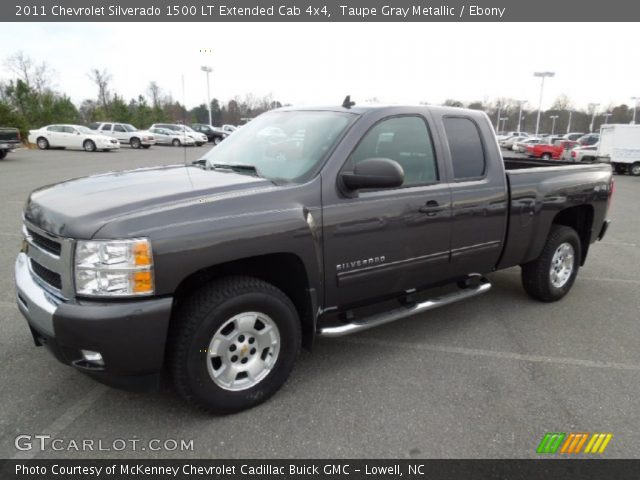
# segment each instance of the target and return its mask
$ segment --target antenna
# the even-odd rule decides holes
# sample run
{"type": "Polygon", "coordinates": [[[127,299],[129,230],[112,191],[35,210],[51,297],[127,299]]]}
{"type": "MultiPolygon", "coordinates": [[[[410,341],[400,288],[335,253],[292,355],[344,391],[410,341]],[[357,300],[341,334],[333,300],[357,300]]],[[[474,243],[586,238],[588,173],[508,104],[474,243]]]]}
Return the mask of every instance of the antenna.
{"type": "Polygon", "coordinates": [[[355,102],[351,101],[350,95],[347,95],[344,100],[341,107],[349,109],[356,104],[355,102]]]}

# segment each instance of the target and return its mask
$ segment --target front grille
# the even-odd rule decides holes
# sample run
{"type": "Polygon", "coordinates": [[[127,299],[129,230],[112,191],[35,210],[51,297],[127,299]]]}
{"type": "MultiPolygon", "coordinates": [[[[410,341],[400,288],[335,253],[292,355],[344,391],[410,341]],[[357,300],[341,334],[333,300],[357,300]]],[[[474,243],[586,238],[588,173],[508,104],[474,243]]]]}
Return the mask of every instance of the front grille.
{"type": "Polygon", "coordinates": [[[57,256],[60,256],[61,251],[61,247],[60,243],[54,241],[27,228],[28,235],[32,238],[32,242],[44,250],[57,256]]]}
{"type": "Polygon", "coordinates": [[[32,271],[41,279],[46,283],[59,290],[62,290],[62,285],[61,276],[38,263],[32,259],[30,261],[31,263],[32,271]]]}

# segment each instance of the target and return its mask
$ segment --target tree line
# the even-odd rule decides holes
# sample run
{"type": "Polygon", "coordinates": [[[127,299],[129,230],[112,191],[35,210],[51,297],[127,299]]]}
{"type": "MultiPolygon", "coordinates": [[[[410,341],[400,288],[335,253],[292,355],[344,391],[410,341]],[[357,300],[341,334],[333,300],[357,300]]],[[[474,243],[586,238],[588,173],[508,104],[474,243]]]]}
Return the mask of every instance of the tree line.
{"type": "MultiPolygon", "coordinates": [[[[0,83],[0,126],[17,126],[25,136],[29,130],[53,123],[87,124],[96,121],[105,120],[132,124],[140,128],[146,128],[151,124],[160,122],[209,123],[209,113],[206,103],[190,109],[178,102],[155,81],[150,81],[146,90],[135,98],[127,100],[112,89],[112,76],[107,70],[94,68],[87,73],[87,77],[96,87],[96,98],[85,99],[77,107],[66,93],[58,91],[53,84],[54,73],[46,62],[39,63],[19,51],[5,59],[5,71],[12,73],[12,78],[0,83]]],[[[587,109],[577,108],[566,95],[561,95],[548,110],[541,112],[539,133],[564,133],[569,129],[574,132],[598,131],[602,123],[629,123],[633,116],[633,108],[625,104],[604,106],[590,104],[587,109]]],[[[466,103],[448,98],[443,105],[486,111],[497,130],[510,131],[518,130],[518,124],[522,131],[535,132],[538,111],[527,104],[521,105],[518,100],[504,97],[489,101],[477,101],[466,103]],[[522,115],[518,122],[520,111],[522,115]]],[[[266,111],[284,106],[270,96],[259,97],[248,93],[243,97],[237,96],[225,102],[215,98],[211,101],[212,125],[232,124],[238,125],[266,111]]],[[[367,103],[378,103],[377,98],[370,98],[367,103]]]]}
{"type": "MultiPolygon", "coordinates": [[[[0,83],[0,126],[11,126],[19,128],[24,136],[32,129],[53,123],[86,124],[96,121],[111,121],[132,124],[140,128],[146,128],[154,123],[209,123],[209,113],[206,103],[189,109],[163,90],[156,81],[150,81],[146,90],[135,98],[127,100],[112,89],[112,76],[107,70],[94,68],[87,73],[87,78],[96,86],[96,97],[83,100],[77,107],[67,94],[56,89],[53,83],[54,73],[46,62],[39,63],[22,53],[16,53],[5,60],[5,71],[10,72],[13,78],[0,83]]],[[[215,98],[211,100],[212,120],[213,125],[231,124],[238,125],[268,110],[281,107],[282,103],[273,99],[270,95],[262,97],[248,94],[243,97],[237,96],[225,102],[215,98]]]]}

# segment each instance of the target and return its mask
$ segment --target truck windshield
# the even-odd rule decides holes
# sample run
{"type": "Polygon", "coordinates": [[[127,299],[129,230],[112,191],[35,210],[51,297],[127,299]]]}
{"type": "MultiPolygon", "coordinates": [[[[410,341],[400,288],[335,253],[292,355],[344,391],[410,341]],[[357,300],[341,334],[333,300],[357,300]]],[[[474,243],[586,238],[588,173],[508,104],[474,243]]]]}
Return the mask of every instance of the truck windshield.
{"type": "Polygon", "coordinates": [[[224,165],[254,167],[254,171],[260,175],[275,182],[296,183],[306,181],[356,116],[355,114],[327,111],[282,111],[266,113],[256,118],[230,136],[204,156],[208,168],[218,168],[224,165]]]}

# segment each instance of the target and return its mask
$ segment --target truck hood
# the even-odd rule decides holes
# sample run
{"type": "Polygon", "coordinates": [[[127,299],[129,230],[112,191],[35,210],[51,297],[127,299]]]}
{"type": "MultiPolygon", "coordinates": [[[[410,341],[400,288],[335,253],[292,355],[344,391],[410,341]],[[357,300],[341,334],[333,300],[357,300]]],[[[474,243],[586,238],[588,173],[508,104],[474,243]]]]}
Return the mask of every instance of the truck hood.
{"type": "Polygon", "coordinates": [[[31,193],[26,205],[24,215],[28,221],[48,232],[68,238],[89,239],[103,226],[117,218],[129,214],[166,208],[173,208],[191,202],[212,201],[255,192],[256,190],[276,188],[272,182],[264,179],[236,173],[205,170],[196,166],[176,166],[147,168],[121,172],[114,172],[71,180],[38,189],[31,193]]]}

